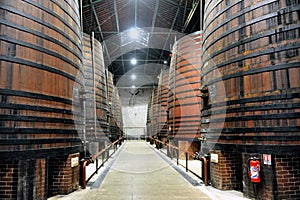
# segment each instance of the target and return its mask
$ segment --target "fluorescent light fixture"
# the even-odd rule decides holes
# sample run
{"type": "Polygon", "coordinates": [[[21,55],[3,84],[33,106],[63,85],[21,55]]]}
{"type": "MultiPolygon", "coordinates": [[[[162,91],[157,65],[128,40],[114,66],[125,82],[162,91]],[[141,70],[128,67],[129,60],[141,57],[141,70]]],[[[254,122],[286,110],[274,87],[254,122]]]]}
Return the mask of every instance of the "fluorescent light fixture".
{"type": "Polygon", "coordinates": [[[132,74],[131,77],[132,80],[135,80],[136,79],[136,75],[134,74],[132,74]]]}
{"type": "Polygon", "coordinates": [[[137,60],[134,58],[131,59],[131,64],[134,65],[136,65],[137,64],[137,60]]]}

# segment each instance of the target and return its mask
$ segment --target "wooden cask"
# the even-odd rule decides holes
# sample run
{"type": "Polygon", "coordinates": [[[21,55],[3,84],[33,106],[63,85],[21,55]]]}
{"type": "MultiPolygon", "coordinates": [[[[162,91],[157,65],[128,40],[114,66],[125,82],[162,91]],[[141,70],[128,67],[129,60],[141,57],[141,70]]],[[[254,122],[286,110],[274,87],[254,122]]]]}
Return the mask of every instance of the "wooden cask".
{"type": "Polygon", "coordinates": [[[146,135],[148,138],[151,134],[151,125],[152,127],[151,122],[151,116],[152,118],[151,113],[151,104],[152,94],[151,94],[148,101],[147,110],[146,126],[146,130],[147,130],[146,135]]]}
{"type": "Polygon", "coordinates": [[[151,126],[151,130],[150,137],[151,137],[155,136],[157,139],[157,131],[158,133],[157,124],[158,111],[157,104],[157,99],[158,89],[156,88],[154,88],[152,92],[151,99],[151,108],[150,108],[151,110],[150,114],[151,126]]]}
{"type": "Polygon", "coordinates": [[[161,72],[159,78],[157,92],[157,135],[158,139],[164,142],[166,142],[168,137],[167,116],[168,118],[168,93],[169,89],[168,85],[169,79],[169,70],[165,70],[161,72]]]}
{"type": "Polygon", "coordinates": [[[236,1],[230,0],[224,1],[208,0],[205,6],[203,46],[203,63],[201,77],[201,84],[207,88],[203,90],[210,95],[205,101],[202,113],[202,133],[207,139],[208,149],[217,144],[216,148],[236,148],[246,152],[285,154],[299,154],[300,134],[300,58],[299,53],[300,49],[299,24],[299,4],[295,1],[278,0],[236,1]]]}
{"type": "Polygon", "coordinates": [[[62,165],[58,172],[48,166],[52,165],[50,158],[57,158],[62,160],[62,164],[66,164],[68,155],[75,154],[78,159],[79,153],[83,149],[79,134],[76,124],[81,126],[82,120],[75,121],[75,114],[78,119],[82,119],[82,112],[76,110],[72,105],[81,105],[73,95],[73,88],[80,88],[84,85],[82,81],[75,78],[83,75],[79,6],[77,0],[55,1],[27,0],[1,0],[0,7],[0,142],[0,154],[1,160],[0,171],[9,172],[5,175],[1,173],[1,176],[14,176],[1,182],[0,190],[6,192],[0,194],[0,199],[45,199],[52,195],[53,187],[59,187],[54,192],[69,192],[74,189],[72,184],[64,184],[67,179],[78,186],[78,181],[72,179],[78,171],[78,166],[62,165]],[[47,179],[47,173],[53,173],[52,182],[47,179]],[[60,173],[61,177],[55,176],[60,173]]]}
{"type": "MultiPolygon", "coordinates": [[[[176,42],[173,48],[171,66],[169,78],[168,113],[169,111],[168,124],[170,133],[169,135],[170,139],[174,139],[177,141],[186,141],[191,145],[192,151],[196,151],[199,147],[200,127],[200,72],[202,49],[202,32],[201,31],[185,36],[176,42]]],[[[188,146],[186,143],[184,146],[188,146]]]]}
{"type": "Polygon", "coordinates": [[[82,55],[81,48],[81,36],[77,1],[53,1],[49,2],[35,1],[1,1],[0,8],[0,16],[2,21],[0,31],[1,56],[0,75],[0,119],[1,147],[0,152],[10,157],[13,151],[15,156],[21,155],[30,157],[50,155],[60,153],[72,153],[80,150],[81,146],[73,118],[74,112],[72,105],[73,97],[73,87],[83,84],[74,80],[78,73],[82,74],[81,59],[82,55]]]}
{"type": "Polygon", "coordinates": [[[112,127],[114,140],[116,140],[121,137],[123,136],[123,127],[122,112],[122,108],[121,99],[119,95],[119,92],[116,86],[114,86],[112,104],[113,115],[112,118],[113,122],[111,125],[112,127]]]}
{"type": "Polygon", "coordinates": [[[108,132],[107,112],[108,112],[106,80],[105,68],[104,63],[103,52],[102,47],[99,41],[94,38],[94,40],[91,35],[84,34],[83,39],[83,56],[84,76],[86,96],[85,108],[86,126],[86,138],[89,143],[96,143],[94,145],[93,153],[97,153],[99,149],[97,149],[97,143],[101,142],[107,139],[106,136],[108,132]]]}
{"type": "Polygon", "coordinates": [[[123,122],[122,105],[122,100],[119,94],[119,92],[117,92],[116,95],[116,110],[117,132],[117,137],[119,138],[124,136],[123,127],[123,122]]]}
{"type": "Polygon", "coordinates": [[[116,141],[119,137],[123,136],[123,129],[122,110],[121,111],[122,107],[121,101],[117,87],[114,84],[113,79],[113,75],[111,72],[107,71],[107,79],[108,97],[109,107],[108,111],[109,115],[109,133],[108,135],[111,141],[116,141]]]}
{"type": "Polygon", "coordinates": [[[112,141],[115,135],[115,133],[114,126],[115,128],[114,114],[113,104],[114,92],[113,74],[111,72],[107,71],[106,72],[107,78],[106,76],[107,82],[107,87],[108,109],[108,121],[109,125],[108,138],[112,141]]]}

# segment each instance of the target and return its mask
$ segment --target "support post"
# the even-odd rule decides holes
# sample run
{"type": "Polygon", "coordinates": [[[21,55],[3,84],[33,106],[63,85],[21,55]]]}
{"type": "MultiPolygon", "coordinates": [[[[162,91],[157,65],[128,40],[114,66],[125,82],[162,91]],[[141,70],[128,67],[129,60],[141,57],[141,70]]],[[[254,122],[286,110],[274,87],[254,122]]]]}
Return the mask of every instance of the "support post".
{"type": "Polygon", "coordinates": [[[185,152],[186,164],[186,172],[188,172],[188,154],[189,153],[185,152]]]}

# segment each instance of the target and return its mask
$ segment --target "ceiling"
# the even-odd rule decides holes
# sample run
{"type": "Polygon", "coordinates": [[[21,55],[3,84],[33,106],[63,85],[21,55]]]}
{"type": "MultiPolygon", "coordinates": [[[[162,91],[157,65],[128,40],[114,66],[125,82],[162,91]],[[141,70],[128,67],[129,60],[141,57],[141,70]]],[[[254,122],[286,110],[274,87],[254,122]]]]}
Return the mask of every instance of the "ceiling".
{"type": "Polygon", "coordinates": [[[157,77],[161,71],[169,67],[171,49],[174,42],[184,35],[200,30],[200,7],[203,8],[204,0],[82,0],[83,29],[85,33],[91,34],[93,31],[95,36],[102,44],[104,51],[106,68],[114,74],[114,81],[119,89],[131,89],[133,84],[138,88],[149,88],[157,86],[157,77]],[[137,62],[134,66],[131,62],[131,58],[136,58],[137,62]],[[135,79],[132,78],[132,74],[135,74],[135,79]]]}

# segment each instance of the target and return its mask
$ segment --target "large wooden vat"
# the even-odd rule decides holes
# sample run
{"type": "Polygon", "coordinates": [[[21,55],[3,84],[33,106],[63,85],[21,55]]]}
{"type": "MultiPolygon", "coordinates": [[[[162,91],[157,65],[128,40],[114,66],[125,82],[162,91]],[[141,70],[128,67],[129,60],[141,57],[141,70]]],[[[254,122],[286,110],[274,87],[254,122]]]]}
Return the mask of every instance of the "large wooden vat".
{"type": "Polygon", "coordinates": [[[151,132],[150,136],[155,136],[156,139],[157,137],[158,129],[157,125],[158,121],[158,103],[157,105],[158,97],[158,88],[156,88],[152,91],[151,102],[151,132]]]}
{"type": "MultiPolygon", "coordinates": [[[[47,166],[52,165],[47,161],[51,157],[67,156],[82,151],[82,145],[75,126],[74,115],[82,116],[81,112],[75,113],[73,106],[73,87],[80,88],[84,83],[74,81],[78,73],[82,75],[81,59],[82,55],[81,48],[81,39],[78,1],[62,1],[38,1],[2,0],[0,4],[0,125],[0,151],[1,163],[8,163],[1,166],[1,171],[10,169],[18,174],[12,180],[7,182],[7,192],[0,194],[0,198],[5,195],[4,199],[14,198],[31,199],[45,199],[49,188],[48,195],[52,194],[54,186],[53,182],[40,181],[47,172],[47,166]],[[33,162],[25,167],[22,163],[33,162]]],[[[68,191],[74,188],[72,184],[59,188],[61,184],[57,184],[58,188],[55,192],[68,191]]],[[[66,169],[65,179],[72,175],[72,171],[79,168],[66,169]]],[[[53,176],[54,180],[59,182],[59,177],[53,176]]]]}
{"type": "MultiPolygon", "coordinates": [[[[175,57],[172,57],[171,59],[169,72],[169,76],[168,89],[169,87],[168,94],[168,111],[167,109],[168,114],[167,118],[168,130],[168,139],[171,140],[175,137],[177,132],[175,130],[175,105],[178,104],[177,101],[175,91],[176,82],[175,79],[175,65],[176,61],[175,57]]],[[[172,51],[175,52],[177,47],[175,44],[172,51]]]]}
{"type": "Polygon", "coordinates": [[[151,116],[152,118],[151,113],[152,106],[151,108],[151,102],[152,96],[150,95],[147,108],[147,115],[146,124],[147,132],[146,134],[148,138],[151,134],[151,125],[152,127],[151,122],[151,116]]]}
{"type": "Polygon", "coordinates": [[[109,133],[108,135],[111,141],[115,141],[116,140],[123,135],[123,122],[122,118],[121,101],[118,90],[114,84],[113,79],[113,75],[111,72],[107,71],[107,79],[108,97],[109,107],[108,114],[109,120],[108,118],[109,126],[109,133]]]}
{"type": "Polygon", "coordinates": [[[169,89],[168,85],[169,79],[169,70],[166,70],[162,71],[159,77],[157,92],[157,136],[159,140],[166,142],[167,140],[168,134],[167,119],[168,113],[167,115],[168,107],[168,93],[169,89]]]}
{"type": "Polygon", "coordinates": [[[122,102],[118,91],[117,89],[116,96],[116,118],[117,130],[117,134],[118,138],[119,138],[124,136],[123,127],[123,121],[122,106],[122,102]]]}
{"type": "Polygon", "coordinates": [[[1,75],[0,79],[1,111],[1,133],[2,137],[1,150],[2,156],[6,152],[9,156],[13,150],[15,155],[26,155],[26,151],[32,151],[37,153],[27,155],[33,156],[57,154],[59,152],[75,152],[79,151],[77,132],[74,127],[72,102],[73,98],[73,88],[75,84],[83,84],[74,81],[77,73],[81,71],[81,44],[78,14],[76,10],[78,6],[76,2],[61,3],[54,1],[48,4],[43,5],[36,2],[12,1],[5,1],[0,4],[2,22],[1,27],[1,62],[0,69],[1,75]],[[55,12],[62,12],[66,14],[65,18],[57,16],[55,12]],[[22,8],[22,13],[16,12],[22,8]],[[57,10],[52,10],[53,5],[57,10]],[[63,10],[65,7],[69,13],[63,10]],[[56,20],[55,24],[51,23],[56,20]]]}
{"type": "MultiPolygon", "coordinates": [[[[158,127],[157,125],[158,121],[157,116],[158,118],[157,106],[158,92],[158,88],[154,88],[152,91],[150,96],[149,99],[147,111],[147,136],[151,138],[152,137],[158,138],[157,137],[158,127]]],[[[151,139],[151,143],[153,142],[151,139]]]]}
{"type": "Polygon", "coordinates": [[[287,5],[286,1],[271,1],[261,0],[256,2],[250,1],[207,1],[205,9],[205,24],[203,50],[202,85],[207,87],[210,97],[207,101],[202,114],[203,121],[209,121],[209,128],[202,129],[208,143],[216,143],[220,146],[235,144],[235,147],[242,147],[243,151],[254,152],[263,152],[267,151],[276,153],[293,154],[300,151],[295,151],[300,143],[300,125],[299,114],[300,108],[299,93],[300,89],[299,22],[299,5],[287,5]],[[216,128],[224,121],[224,127],[216,128]],[[223,86],[226,93],[220,92],[223,86]],[[215,114],[211,115],[213,109],[215,114]]]}
{"type": "Polygon", "coordinates": [[[202,67],[201,79],[203,102],[201,135],[205,138],[202,152],[214,154],[214,157],[218,157],[218,162],[211,163],[211,183],[221,189],[236,189],[243,190],[245,196],[257,199],[299,199],[299,187],[292,187],[300,181],[299,172],[299,162],[294,162],[300,158],[299,148],[300,144],[300,67],[299,6],[299,1],[277,0],[258,0],[254,1],[242,0],[230,0],[224,1],[208,0],[205,6],[202,67]],[[261,182],[254,187],[247,174],[250,157],[256,157],[260,162],[260,170],[261,182]],[[292,177],[288,182],[292,184],[286,184],[286,177],[292,177]]]}
{"type": "Polygon", "coordinates": [[[122,114],[121,101],[117,87],[114,86],[112,103],[112,107],[111,107],[113,115],[112,116],[112,120],[111,129],[114,136],[114,140],[115,140],[123,136],[123,125],[122,114]]]}
{"type": "Polygon", "coordinates": [[[169,80],[168,110],[169,114],[168,120],[169,132],[169,138],[175,141],[181,141],[184,150],[187,146],[191,145],[192,151],[196,151],[199,147],[200,127],[200,72],[202,48],[202,32],[200,31],[184,37],[177,41],[173,48],[171,66],[169,80]]]}
{"type": "Polygon", "coordinates": [[[97,149],[97,143],[101,142],[107,139],[106,134],[107,136],[108,131],[107,112],[108,112],[107,97],[106,78],[102,47],[99,41],[94,38],[94,40],[91,35],[84,34],[83,39],[83,56],[84,74],[86,97],[85,107],[86,127],[86,138],[89,143],[92,143],[89,149],[90,149],[91,153],[97,153],[99,149],[97,149]]]}

